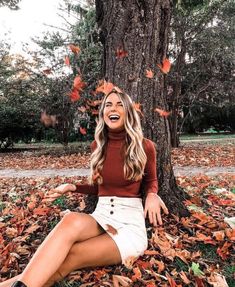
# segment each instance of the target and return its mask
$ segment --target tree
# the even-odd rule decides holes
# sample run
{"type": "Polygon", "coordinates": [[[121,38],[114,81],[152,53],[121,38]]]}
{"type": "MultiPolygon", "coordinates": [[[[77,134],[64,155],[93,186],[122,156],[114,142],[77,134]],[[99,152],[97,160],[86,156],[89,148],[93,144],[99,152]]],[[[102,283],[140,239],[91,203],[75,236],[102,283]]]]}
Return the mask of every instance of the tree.
{"type": "Polygon", "coordinates": [[[169,209],[174,213],[184,216],[189,214],[183,203],[186,196],[182,190],[178,188],[174,176],[170,156],[170,138],[168,121],[166,117],[162,117],[153,110],[157,107],[166,110],[165,81],[166,76],[157,68],[157,64],[161,63],[167,55],[167,50],[169,26],[171,13],[171,3],[167,0],[158,1],[154,0],[136,1],[132,0],[128,1],[115,0],[96,0],[97,23],[100,29],[100,38],[104,48],[103,59],[103,73],[104,77],[118,86],[131,95],[135,102],[141,102],[144,115],[143,119],[144,135],[156,142],[157,148],[157,166],[160,194],[166,202],[169,209]],[[156,75],[153,80],[145,77],[146,69],[151,69],[156,75]]]}
{"type": "Polygon", "coordinates": [[[20,1],[21,0],[0,0],[0,7],[4,6],[8,7],[13,10],[17,10],[19,9],[18,5],[20,1]]]}
{"type": "MultiPolygon", "coordinates": [[[[207,94],[208,91],[215,90],[215,76],[218,72],[215,72],[219,57],[222,56],[223,51],[222,46],[226,49],[226,41],[223,41],[222,32],[219,33],[219,22],[221,22],[221,12],[225,6],[228,6],[230,1],[218,0],[195,0],[191,1],[174,1],[173,12],[170,32],[170,54],[174,61],[174,67],[167,84],[168,88],[168,100],[169,108],[172,112],[170,117],[171,143],[173,147],[179,146],[179,129],[178,120],[180,111],[188,109],[183,108],[183,102],[189,106],[196,101],[203,95],[207,94]]],[[[228,24],[226,29],[222,29],[224,34],[229,35],[232,26],[227,19],[222,22],[228,24]]]]}

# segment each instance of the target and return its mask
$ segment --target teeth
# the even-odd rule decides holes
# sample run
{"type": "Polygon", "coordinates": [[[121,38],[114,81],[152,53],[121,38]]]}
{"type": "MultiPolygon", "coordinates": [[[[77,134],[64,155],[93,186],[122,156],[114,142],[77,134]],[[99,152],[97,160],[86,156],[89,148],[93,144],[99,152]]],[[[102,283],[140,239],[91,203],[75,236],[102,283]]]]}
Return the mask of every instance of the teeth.
{"type": "Polygon", "coordinates": [[[108,119],[114,120],[118,120],[120,117],[117,115],[112,115],[108,117],[110,118],[108,119]]]}

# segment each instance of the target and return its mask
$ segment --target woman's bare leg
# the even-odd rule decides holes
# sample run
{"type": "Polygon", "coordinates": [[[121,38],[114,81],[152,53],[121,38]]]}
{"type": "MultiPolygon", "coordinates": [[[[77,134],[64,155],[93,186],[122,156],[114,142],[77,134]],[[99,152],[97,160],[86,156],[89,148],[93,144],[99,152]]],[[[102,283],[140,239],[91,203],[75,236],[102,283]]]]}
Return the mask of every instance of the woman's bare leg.
{"type": "Polygon", "coordinates": [[[18,279],[23,282],[29,287],[40,287],[44,285],[48,280],[59,268],[64,261],[68,254],[71,248],[75,242],[80,242],[85,240],[99,235],[104,233],[103,229],[98,225],[94,218],[89,215],[71,212],[64,216],[62,220],[57,225],[50,233],[36,252],[23,272],[18,279]]]}
{"type": "Polygon", "coordinates": [[[43,287],[47,287],[51,286],[56,282],[60,281],[66,277],[70,272],[83,268],[88,267],[107,266],[105,265],[121,264],[121,257],[120,253],[116,244],[110,236],[106,233],[89,239],[79,243],[75,243],[72,247],[68,255],[65,260],[57,271],[43,287]]]}
{"type": "MultiPolygon", "coordinates": [[[[107,233],[86,240],[82,242],[73,244],[65,260],[60,267],[54,274],[47,282],[43,287],[48,287],[53,285],[54,283],[63,279],[72,271],[86,267],[92,267],[109,265],[121,263],[121,257],[118,249],[115,242],[112,239],[107,233]]],[[[2,283],[0,283],[0,287],[9,287],[17,280],[18,280],[20,275],[19,275],[2,283]]]]}

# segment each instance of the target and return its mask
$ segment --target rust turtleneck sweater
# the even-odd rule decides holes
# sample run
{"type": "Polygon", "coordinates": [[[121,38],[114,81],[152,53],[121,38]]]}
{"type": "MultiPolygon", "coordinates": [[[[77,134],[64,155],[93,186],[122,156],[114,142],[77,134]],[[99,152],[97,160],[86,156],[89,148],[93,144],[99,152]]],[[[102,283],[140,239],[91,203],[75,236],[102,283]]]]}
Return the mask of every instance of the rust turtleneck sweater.
{"type": "MultiPolygon", "coordinates": [[[[77,185],[77,192],[85,194],[96,194],[99,196],[107,196],[130,197],[140,197],[140,186],[144,189],[145,193],[153,192],[157,193],[158,189],[157,179],[156,172],[156,154],[155,147],[153,142],[147,139],[143,140],[144,149],[147,157],[147,162],[145,168],[144,176],[142,180],[136,181],[132,181],[124,179],[124,154],[122,150],[125,140],[126,130],[118,132],[108,131],[108,142],[107,146],[105,159],[101,175],[103,178],[103,183],[99,185],[91,185],[87,184],[77,185]]],[[[95,140],[91,145],[92,151],[96,148],[95,140]]]]}

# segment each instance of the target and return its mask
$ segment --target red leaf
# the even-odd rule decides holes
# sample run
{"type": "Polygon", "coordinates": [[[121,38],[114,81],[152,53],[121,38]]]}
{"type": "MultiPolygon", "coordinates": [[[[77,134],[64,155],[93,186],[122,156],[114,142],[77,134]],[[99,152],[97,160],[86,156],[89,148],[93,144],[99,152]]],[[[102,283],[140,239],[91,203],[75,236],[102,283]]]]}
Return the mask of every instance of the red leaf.
{"type": "Polygon", "coordinates": [[[82,135],[86,135],[87,133],[86,128],[84,128],[80,127],[80,132],[82,135]]]}
{"type": "Polygon", "coordinates": [[[76,76],[74,80],[74,88],[78,90],[78,91],[82,91],[83,89],[86,85],[86,83],[82,81],[81,76],[76,76]]]}
{"type": "Polygon", "coordinates": [[[80,52],[80,48],[78,46],[71,44],[70,43],[69,47],[71,51],[75,54],[78,54],[80,52]]]}
{"type": "Polygon", "coordinates": [[[68,56],[66,56],[64,60],[65,65],[70,66],[70,60],[68,56]]]}
{"type": "Polygon", "coordinates": [[[116,53],[116,57],[120,59],[121,58],[127,57],[128,56],[128,52],[126,51],[122,48],[117,48],[116,53]]]}
{"type": "Polygon", "coordinates": [[[161,70],[162,72],[166,74],[170,71],[171,65],[170,61],[168,60],[170,59],[165,58],[162,63],[163,64],[157,64],[157,65],[161,70]]]}
{"type": "Polygon", "coordinates": [[[146,69],[146,77],[149,78],[153,78],[154,76],[154,74],[152,70],[150,69],[146,69]]]}
{"type": "Polygon", "coordinates": [[[158,112],[160,116],[164,117],[168,117],[169,116],[171,112],[170,112],[157,108],[156,107],[154,111],[158,112]]]}
{"type": "Polygon", "coordinates": [[[74,102],[78,101],[80,99],[80,95],[77,89],[75,88],[70,92],[69,96],[71,101],[74,102]]]}

